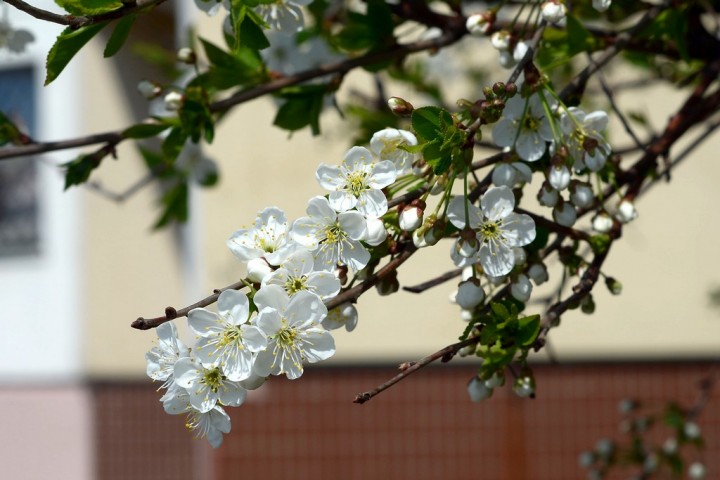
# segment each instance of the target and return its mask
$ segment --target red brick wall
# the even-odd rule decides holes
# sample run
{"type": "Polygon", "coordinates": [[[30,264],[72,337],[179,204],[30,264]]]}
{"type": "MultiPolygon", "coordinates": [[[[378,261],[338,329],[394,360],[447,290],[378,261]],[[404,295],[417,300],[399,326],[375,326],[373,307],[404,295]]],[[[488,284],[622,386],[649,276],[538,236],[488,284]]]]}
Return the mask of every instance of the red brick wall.
{"type": "MultiPolygon", "coordinates": [[[[184,431],[182,419],[164,415],[152,387],[105,386],[97,388],[98,440],[98,471],[102,479],[262,478],[267,479],[352,479],[381,478],[398,479],[481,478],[487,480],[539,479],[558,480],[584,478],[584,470],[578,466],[578,455],[604,437],[620,438],[618,402],[627,397],[642,399],[647,405],[661,408],[671,399],[690,406],[697,396],[696,382],[712,369],[711,363],[651,364],[615,364],[537,366],[538,395],[535,400],[517,398],[506,389],[499,389],[491,399],[479,405],[469,402],[464,385],[473,373],[473,368],[444,366],[423,370],[362,406],[351,403],[355,394],[380,384],[397,372],[392,368],[310,368],[298,382],[274,378],[239,408],[230,408],[234,428],[221,448],[205,457],[205,442],[191,441],[191,435],[184,431]],[[191,477],[193,468],[199,471],[215,471],[213,476],[191,477]],[[144,458],[154,466],[142,468],[144,458]],[[197,463],[210,461],[200,469],[197,463]]],[[[712,399],[698,421],[708,444],[701,458],[709,467],[708,479],[720,478],[720,385],[716,386],[712,399]]]]}

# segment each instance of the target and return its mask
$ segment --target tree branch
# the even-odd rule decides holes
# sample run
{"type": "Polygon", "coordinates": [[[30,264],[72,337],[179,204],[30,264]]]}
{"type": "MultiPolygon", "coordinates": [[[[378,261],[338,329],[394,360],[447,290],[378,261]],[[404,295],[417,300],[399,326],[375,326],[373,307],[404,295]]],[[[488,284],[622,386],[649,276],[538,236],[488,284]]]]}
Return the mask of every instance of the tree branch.
{"type": "Polygon", "coordinates": [[[77,29],[82,27],[107,21],[114,20],[143,11],[147,11],[165,2],[167,0],[150,0],[140,4],[136,1],[123,2],[123,6],[115,10],[95,15],[83,16],[77,16],[66,14],[58,14],[42,9],[33,6],[21,0],[2,0],[6,3],[38,19],[61,25],[67,26],[73,29],[77,29]]]}

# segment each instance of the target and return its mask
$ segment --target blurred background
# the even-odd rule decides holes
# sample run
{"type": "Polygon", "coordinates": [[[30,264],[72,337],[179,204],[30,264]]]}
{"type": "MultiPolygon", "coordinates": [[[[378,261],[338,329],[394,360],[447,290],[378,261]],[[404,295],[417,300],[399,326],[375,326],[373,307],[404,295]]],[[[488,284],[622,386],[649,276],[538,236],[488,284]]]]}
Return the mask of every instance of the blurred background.
{"type": "MultiPolygon", "coordinates": [[[[330,108],[322,118],[325,137],[313,137],[305,130],[293,135],[271,126],[277,108],[268,98],[239,105],[224,119],[208,155],[219,162],[223,179],[216,188],[191,191],[191,219],[186,226],[152,231],[160,191],[152,184],[119,201],[106,192],[122,192],[146,175],[146,167],[131,144],[121,144],[117,163],[108,161],[92,176],[95,186],[63,190],[63,175],[57,164],[71,160],[78,152],[67,151],[0,163],[0,410],[6,413],[0,429],[0,461],[7,479],[220,479],[260,475],[266,478],[390,478],[577,479],[586,476],[578,457],[606,439],[622,439],[620,401],[637,398],[648,411],[661,411],[670,400],[691,407],[700,395],[699,382],[715,373],[720,349],[720,248],[718,139],[707,143],[673,173],[671,185],[661,184],[638,202],[639,218],[625,228],[603,271],[623,283],[623,295],[613,296],[600,284],[594,292],[597,310],[592,316],[573,310],[551,334],[549,347],[535,356],[537,399],[520,399],[505,387],[480,405],[469,401],[465,385],[477,370],[471,361],[456,359],[449,364],[426,368],[364,405],[352,404],[354,396],[395,376],[400,362],[414,361],[455,341],[464,328],[458,308],[447,301],[454,281],[417,295],[402,291],[386,298],[369,291],[359,302],[360,319],[355,332],[336,331],[337,354],[330,360],[308,369],[299,382],[275,377],[239,408],[231,408],[233,431],[217,451],[185,430],[184,419],[164,414],[156,387],[145,375],[145,356],[157,335],[129,328],[135,318],[161,315],[168,304],[180,308],[238,279],[244,273],[224,243],[233,231],[251,223],[260,209],[276,204],[293,219],[303,215],[307,199],[320,192],[313,173],[320,162],[339,163],[352,141],[353,127],[330,108]]],[[[102,59],[103,40],[92,41],[50,87],[42,88],[45,56],[60,30],[0,4],[13,26],[31,29],[36,39],[22,55],[0,50],[0,109],[41,140],[57,140],[122,128],[147,116],[148,104],[135,90],[139,80],[161,78],[162,69],[139,58],[153,56],[152,44],[173,52],[188,23],[197,21],[197,34],[221,44],[220,19],[196,15],[194,5],[173,1],[136,23],[126,49],[111,60],[102,59]]],[[[704,451],[688,456],[706,464],[709,478],[720,478],[720,388],[714,389],[697,421],[706,442],[704,451]]],[[[662,128],[684,93],[654,86],[619,98],[622,104],[644,113],[657,130],[662,128]]],[[[453,268],[447,246],[420,251],[399,272],[400,285],[414,285],[453,268]]],[[[352,72],[348,81],[354,90],[372,92],[372,77],[365,72],[352,72]]],[[[422,105],[422,96],[399,88],[385,92],[422,105]]],[[[495,62],[495,57],[472,56],[482,65],[495,62]]],[[[660,445],[671,430],[654,432],[660,445]]],[[[183,318],[175,322],[189,342],[183,318]]]]}

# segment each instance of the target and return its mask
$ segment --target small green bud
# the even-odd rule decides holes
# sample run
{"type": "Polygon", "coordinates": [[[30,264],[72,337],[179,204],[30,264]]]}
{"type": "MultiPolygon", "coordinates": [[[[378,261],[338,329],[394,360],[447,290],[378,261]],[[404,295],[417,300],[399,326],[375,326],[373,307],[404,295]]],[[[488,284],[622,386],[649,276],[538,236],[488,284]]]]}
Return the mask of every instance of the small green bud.
{"type": "Polygon", "coordinates": [[[606,277],[605,282],[606,285],[610,292],[614,295],[618,295],[622,293],[622,284],[614,278],[612,277],[606,277]]]}

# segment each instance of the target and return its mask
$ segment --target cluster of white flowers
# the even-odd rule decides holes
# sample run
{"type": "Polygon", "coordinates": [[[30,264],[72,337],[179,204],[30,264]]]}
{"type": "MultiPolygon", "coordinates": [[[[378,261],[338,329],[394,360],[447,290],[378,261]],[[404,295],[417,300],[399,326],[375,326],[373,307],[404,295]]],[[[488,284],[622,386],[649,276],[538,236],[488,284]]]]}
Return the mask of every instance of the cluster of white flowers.
{"type": "Polygon", "coordinates": [[[188,313],[188,326],[196,337],[195,345],[189,349],[178,337],[176,328],[170,321],[157,328],[159,343],[146,355],[148,376],[163,383],[161,389],[167,390],[161,399],[167,413],[188,415],[187,427],[208,439],[213,447],[218,447],[230,429],[230,418],[223,407],[238,406],[244,402],[247,391],[260,387],[270,375],[285,375],[290,379],[300,378],[304,364],[326,360],[335,353],[335,343],[330,331],[344,326],[350,332],[357,323],[357,311],[352,303],[345,303],[329,312],[323,302],[336,296],[341,290],[341,278],[348,268],[357,273],[370,261],[370,248],[384,242],[388,235],[381,217],[388,211],[387,199],[382,190],[410,170],[414,156],[400,147],[418,144],[411,132],[385,128],[372,137],[369,149],[357,146],[350,149],[339,166],[321,164],[316,173],[319,184],[331,192],[326,196],[315,196],[308,201],[307,216],[290,223],[282,209],[273,206],[262,210],[251,227],[238,230],[231,235],[227,244],[232,253],[245,264],[250,295],[236,290],[226,290],[218,295],[216,313],[201,307],[188,313]]]}

